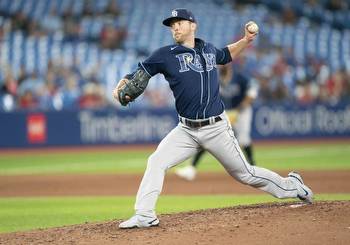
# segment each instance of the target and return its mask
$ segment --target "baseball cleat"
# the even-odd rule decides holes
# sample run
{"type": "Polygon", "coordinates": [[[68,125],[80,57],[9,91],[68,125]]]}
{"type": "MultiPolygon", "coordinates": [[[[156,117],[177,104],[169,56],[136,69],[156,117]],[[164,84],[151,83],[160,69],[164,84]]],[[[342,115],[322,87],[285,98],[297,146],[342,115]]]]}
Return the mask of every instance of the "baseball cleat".
{"type": "Polygon", "coordinates": [[[175,174],[184,179],[190,181],[194,180],[196,176],[197,172],[196,168],[191,165],[187,166],[186,166],[175,171],[175,174]]]}
{"type": "Polygon", "coordinates": [[[158,226],[160,221],[159,220],[157,217],[150,217],[136,214],[129,219],[119,224],[119,228],[123,229],[140,228],[145,228],[154,226],[158,226]]]}
{"type": "Polygon", "coordinates": [[[290,172],[288,175],[296,184],[298,192],[298,193],[297,197],[302,201],[306,203],[312,204],[313,202],[313,193],[311,189],[305,185],[302,178],[298,173],[294,172],[290,172]]]}

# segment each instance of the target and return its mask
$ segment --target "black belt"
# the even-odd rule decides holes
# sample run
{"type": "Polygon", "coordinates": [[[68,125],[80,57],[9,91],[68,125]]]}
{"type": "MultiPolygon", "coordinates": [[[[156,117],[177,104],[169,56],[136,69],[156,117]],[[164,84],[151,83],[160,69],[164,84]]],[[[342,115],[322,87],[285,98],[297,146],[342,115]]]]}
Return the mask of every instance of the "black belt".
{"type": "MultiPolygon", "coordinates": [[[[179,117],[180,122],[189,127],[193,128],[197,128],[209,125],[211,124],[209,119],[198,121],[188,119],[181,117],[179,117]]],[[[215,122],[221,121],[223,119],[219,116],[218,116],[214,118],[215,122]]]]}

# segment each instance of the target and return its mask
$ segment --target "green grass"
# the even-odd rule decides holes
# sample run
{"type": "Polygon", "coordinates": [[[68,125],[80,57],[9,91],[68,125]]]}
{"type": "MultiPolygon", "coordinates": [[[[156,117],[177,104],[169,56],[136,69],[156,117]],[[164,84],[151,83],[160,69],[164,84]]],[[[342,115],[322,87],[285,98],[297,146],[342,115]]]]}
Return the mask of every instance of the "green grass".
{"type": "MultiPolygon", "coordinates": [[[[342,170],[340,169],[349,170],[350,168],[350,145],[339,144],[341,145],[334,144],[330,145],[316,145],[305,144],[307,145],[299,144],[301,145],[263,146],[258,146],[255,150],[255,157],[258,165],[269,169],[278,170],[342,170]]],[[[207,153],[206,159],[204,159],[203,164],[199,166],[199,169],[205,171],[216,171],[218,168],[218,164],[212,164],[216,160],[207,153]]]]}
{"type": "Polygon", "coordinates": [[[108,173],[112,172],[131,173],[136,173],[143,172],[148,155],[152,152],[148,150],[142,150],[123,152],[117,151],[112,153],[110,150],[102,151],[91,151],[87,150],[86,152],[50,153],[43,152],[42,154],[32,153],[34,154],[14,155],[0,155],[0,174],[12,175],[15,174],[39,174],[62,173],[108,173]]]}
{"type": "MultiPolygon", "coordinates": [[[[133,214],[133,205],[135,197],[123,196],[125,197],[61,197],[49,198],[45,197],[31,198],[0,198],[0,232],[8,232],[60,226],[66,225],[126,218],[133,214]]],[[[79,152],[61,152],[51,153],[45,152],[41,153],[36,152],[23,154],[0,154],[0,175],[48,174],[101,173],[143,173],[148,157],[152,152],[146,149],[125,152],[106,150],[79,152]]],[[[255,152],[258,165],[277,170],[306,170],[310,169],[323,170],[335,169],[340,170],[350,170],[350,145],[343,144],[317,145],[306,144],[302,145],[283,145],[279,146],[273,145],[258,145],[255,152]]],[[[278,201],[274,198],[267,195],[209,195],[207,196],[161,196],[158,203],[157,210],[159,214],[239,205],[278,201]]],[[[220,164],[207,153],[199,166],[199,171],[224,171],[220,164]]],[[[350,200],[350,194],[322,194],[316,196],[316,200],[350,200]]]]}
{"type": "MultiPolygon", "coordinates": [[[[9,232],[61,226],[89,222],[105,221],[115,219],[123,219],[128,217],[134,213],[133,209],[134,197],[124,196],[122,197],[63,197],[47,198],[43,197],[37,198],[0,198],[0,232],[9,232]]],[[[158,214],[170,213],[211,208],[227,207],[231,206],[269,202],[275,202],[279,200],[268,195],[206,195],[204,196],[161,196],[158,203],[157,208],[158,214]]],[[[316,196],[316,200],[350,200],[350,194],[321,194],[316,196]]]]}
{"type": "MultiPolygon", "coordinates": [[[[78,152],[46,153],[38,154],[38,152],[28,153],[22,155],[17,153],[12,155],[6,154],[0,155],[0,175],[43,174],[72,173],[142,173],[145,168],[148,156],[153,152],[149,150],[142,150],[123,152],[118,151],[114,152],[109,150],[103,151],[87,151],[85,152],[78,152]]],[[[255,152],[258,165],[276,170],[288,170],[292,169],[303,170],[314,169],[319,170],[338,169],[350,169],[350,145],[342,144],[319,145],[319,144],[296,145],[266,146],[262,145],[256,146],[255,152]]],[[[221,165],[210,155],[206,153],[199,167],[199,171],[224,171],[221,165]]],[[[190,163],[187,160],[185,164],[190,163]]]]}

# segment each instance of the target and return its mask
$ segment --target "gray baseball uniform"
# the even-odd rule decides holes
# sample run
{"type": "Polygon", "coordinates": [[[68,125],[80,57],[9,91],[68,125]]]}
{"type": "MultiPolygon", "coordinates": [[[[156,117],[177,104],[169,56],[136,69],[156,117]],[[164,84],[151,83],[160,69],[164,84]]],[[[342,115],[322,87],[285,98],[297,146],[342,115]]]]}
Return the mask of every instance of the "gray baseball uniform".
{"type": "MultiPolygon", "coordinates": [[[[121,228],[146,227],[158,225],[159,221],[156,217],[155,208],[158,197],[162,190],[164,178],[167,170],[193,156],[202,148],[206,150],[216,157],[230,175],[241,183],[249,185],[267,192],[278,198],[285,198],[296,197],[302,194],[299,183],[292,177],[283,178],[278,174],[266,169],[248,164],[240,148],[224,110],[224,106],[219,94],[219,84],[216,64],[226,64],[232,60],[228,47],[217,49],[211,44],[196,38],[193,48],[179,44],[170,45],[160,48],[144,61],[139,63],[139,69],[151,76],[160,73],[164,74],[174,94],[176,107],[179,117],[179,124],[161,141],[156,150],[148,159],[147,167],[138,191],[135,205],[136,215],[119,225],[121,228]]],[[[190,11],[183,9],[177,9],[172,12],[172,16],[163,22],[167,26],[171,25],[172,20],[182,19],[195,22],[194,16],[190,11]]],[[[184,23],[175,23],[179,25],[184,23]]]]}
{"type": "MultiPolygon", "coordinates": [[[[230,123],[224,113],[219,115],[222,120],[203,127],[193,128],[181,122],[163,139],[154,153],[148,158],[147,168],[138,191],[135,205],[136,213],[144,215],[155,215],[155,207],[157,199],[162,189],[165,174],[168,169],[182,162],[196,154],[200,147],[202,147],[215,156],[231,176],[242,183],[247,184],[267,192],[278,198],[286,198],[297,197],[298,193],[296,185],[290,178],[283,178],[276,173],[260,167],[252,166],[246,161],[232,130],[230,123]]],[[[214,122],[213,118],[209,119],[214,122]]]]}

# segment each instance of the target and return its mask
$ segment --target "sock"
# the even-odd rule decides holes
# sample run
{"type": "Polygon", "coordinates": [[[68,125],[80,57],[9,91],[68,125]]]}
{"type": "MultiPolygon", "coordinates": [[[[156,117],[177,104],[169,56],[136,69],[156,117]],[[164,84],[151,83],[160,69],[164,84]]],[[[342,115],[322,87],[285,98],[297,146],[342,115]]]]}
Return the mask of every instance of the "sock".
{"type": "Polygon", "coordinates": [[[256,165],[253,157],[253,152],[252,145],[247,145],[249,146],[245,146],[244,145],[243,150],[248,161],[251,165],[256,165]]]}
{"type": "Polygon", "coordinates": [[[198,165],[199,161],[205,152],[205,150],[200,150],[194,157],[192,161],[192,166],[195,167],[198,165]]]}

